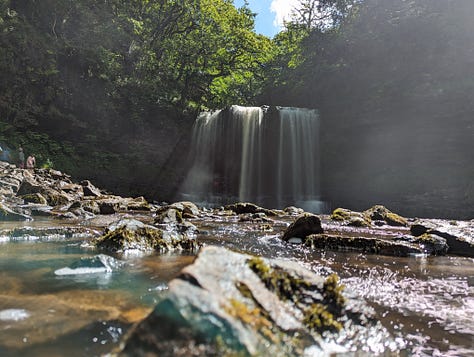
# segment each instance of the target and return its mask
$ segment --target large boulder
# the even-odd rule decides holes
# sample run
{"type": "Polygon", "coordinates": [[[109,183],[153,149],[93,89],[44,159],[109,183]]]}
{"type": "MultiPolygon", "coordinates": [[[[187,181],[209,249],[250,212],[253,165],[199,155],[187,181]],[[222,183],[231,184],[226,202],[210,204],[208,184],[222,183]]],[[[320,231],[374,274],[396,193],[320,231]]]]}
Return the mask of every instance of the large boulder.
{"type": "Polygon", "coordinates": [[[306,213],[296,218],[294,222],[286,229],[282,237],[283,241],[288,241],[298,239],[303,242],[306,238],[308,236],[312,234],[322,233],[323,231],[320,218],[314,214],[306,213]]]}
{"type": "Polygon", "coordinates": [[[187,356],[191,355],[214,356],[230,355],[247,356],[282,356],[329,355],[335,352],[351,354],[355,346],[368,352],[395,353],[399,345],[375,319],[373,310],[363,302],[345,294],[337,276],[331,275],[325,278],[303,268],[296,263],[278,260],[269,260],[238,253],[217,247],[207,247],[202,250],[194,263],[183,270],[180,275],[169,284],[169,288],[151,314],[131,331],[119,356],[187,356]]]}

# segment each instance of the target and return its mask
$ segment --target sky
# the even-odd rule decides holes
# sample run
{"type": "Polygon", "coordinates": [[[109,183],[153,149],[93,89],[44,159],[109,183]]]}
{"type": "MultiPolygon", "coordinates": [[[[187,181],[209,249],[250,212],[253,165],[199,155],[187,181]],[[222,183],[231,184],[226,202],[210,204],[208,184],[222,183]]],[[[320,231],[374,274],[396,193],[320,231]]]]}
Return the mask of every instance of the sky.
{"type": "MultiPolygon", "coordinates": [[[[248,0],[250,9],[254,12],[257,13],[255,26],[256,32],[267,36],[272,37],[281,30],[284,18],[288,19],[292,9],[300,0],[248,0]]],[[[244,4],[244,0],[234,0],[235,7],[239,7],[244,4]]]]}

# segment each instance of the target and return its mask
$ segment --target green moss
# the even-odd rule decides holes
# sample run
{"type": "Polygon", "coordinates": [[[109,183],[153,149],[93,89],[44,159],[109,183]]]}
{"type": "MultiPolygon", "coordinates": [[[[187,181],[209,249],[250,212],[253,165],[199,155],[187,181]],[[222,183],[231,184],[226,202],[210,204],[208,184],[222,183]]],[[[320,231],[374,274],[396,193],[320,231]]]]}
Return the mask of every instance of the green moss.
{"type": "Polygon", "coordinates": [[[47,204],[47,200],[40,194],[36,194],[27,194],[20,197],[22,199],[26,202],[41,204],[47,204]]]}
{"type": "Polygon", "coordinates": [[[248,261],[249,266],[260,278],[268,289],[276,293],[281,300],[291,300],[297,302],[303,294],[304,290],[311,286],[311,284],[302,279],[293,276],[282,269],[278,268],[272,268],[260,258],[254,257],[248,261]]]}
{"type": "Polygon", "coordinates": [[[408,224],[407,220],[399,215],[392,212],[388,212],[387,214],[386,212],[385,220],[387,223],[388,224],[394,226],[407,226],[408,224]]]}
{"type": "Polygon", "coordinates": [[[425,233],[421,235],[417,237],[416,236],[416,241],[420,243],[431,244],[435,244],[438,242],[437,239],[430,234],[429,233],[425,233]]]}
{"type": "Polygon", "coordinates": [[[343,221],[349,219],[350,217],[347,210],[342,208],[337,208],[332,212],[331,217],[332,220],[343,221]]]}
{"type": "Polygon", "coordinates": [[[344,222],[348,225],[358,227],[366,227],[371,225],[371,220],[369,216],[365,214],[359,212],[355,212],[344,208],[336,208],[331,215],[331,219],[334,220],[344,222]]]}
{"type": "Polygon", "coordinates": [[[320,303],[316,303],[311,305],[308,309],[304,311],[304,317],[303,322],[305,326],[314,331],[321,333],[328,330],[337,332],[342,329],[342,324],[335,319],[334,315],[327,310],[326,306],[320,303]]]}
{"type": "Polygon", "coordinates": [[[335,304],[338,308],[342,308],[345,304],[346,300],[343,295],[344,285],[339,284],[339,278],[337,274],[332,274],[327,277],[324,283],[323,288],[323,292],[324,298],[327,302],[331,304],[335,304]]]}
{"type": "Polygon", "coordinates": [[[229,304],[223,308],[228,314],[234,317],[239,319],[243,324],[247,326],[251,326],[254,330],[260,333],[274,343],[276,343],[279,341],[276,335],[272,332],[272,328],[273,324],[265,315],[260,308],[256,307],[249,307],[244,303],[236,299],[230,299],[229,304]]]}
{"type": "Polygon", "coordinates": [[[99,247],[115,251],[120,250],[133,245],[141,245],[141,248],[146,249],[153,249],[159,251],[166,251],[175,248],[181,248],[187,250],[197,249],[199,245],[196,241],[191,239],[182,237],[179,239],[165,240],[163,237],[163,233],[161,230],[144,227],[136,230],[130,230],[125,227],[121,227],[113,231],[108,232],[104,235],[96,240],[95,244],[99,247]]]}

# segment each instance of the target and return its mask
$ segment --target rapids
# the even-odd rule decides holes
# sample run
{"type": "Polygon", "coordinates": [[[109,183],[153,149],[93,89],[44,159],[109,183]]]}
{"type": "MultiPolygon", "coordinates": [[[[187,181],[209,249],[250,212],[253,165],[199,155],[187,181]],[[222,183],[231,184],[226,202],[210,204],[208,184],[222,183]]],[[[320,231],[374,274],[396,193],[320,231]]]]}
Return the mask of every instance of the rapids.
{"type": "MultiPolygon", "coordinates": [[[[160,298],[160,294],[167,289],[167,284],[185,266],[191,263],[195,257],[177,253],[157,254],[138,257],[105,255],[87,245],[92,236],[74,235],[65,239],[52,235],[46,236],[0,237],[0,356],[96,356],[113,351],[133,323],[145,317],[160,298]]],[[[401,258],[343,252],[313,251],[306,247],[284,244],[279,237],[291,218],[280,218],[267,231],[260,223],[238,222],[236,217],[222,216],[219,220],[199,219],[190,220],[200,228],[198,239],[204,244],[221,246],[242,252],[294,260],[317,273],[326,276],[334,272],[340,275],[346,293],[362,298],[375,308],[382,323],[396,338],[398,344],[405,347],[407,355],[428,356],[473,356],[474,350],[474,259],[450,256],[440,257],[413,256],[401,258]]],[[[8,224],[25,227],[64,226],[65,222],[44,221],[8,224]]],[[[375,334],[366,344],[382,350],[384,341],[375,334]]],[[[348,347],[352,349],[361,348],[354,340],[348,347]]]]}

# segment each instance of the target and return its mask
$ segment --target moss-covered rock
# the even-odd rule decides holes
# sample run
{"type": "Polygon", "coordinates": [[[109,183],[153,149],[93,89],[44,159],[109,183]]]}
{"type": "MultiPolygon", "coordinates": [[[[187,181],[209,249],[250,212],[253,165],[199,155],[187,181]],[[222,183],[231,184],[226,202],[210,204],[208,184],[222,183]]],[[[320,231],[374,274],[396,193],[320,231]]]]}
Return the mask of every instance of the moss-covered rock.
{"type": "Polygon", "coordinates": [[[170,282],[168,290],[151,314],[134,328],[124,345],[120,356],[151,355],[170,355],[175,346],[180,346],[180,351],[189,355],[199,347],[206,355],[247,356],[305,356],[306,348],[311,347],[311,355],[330,355],[332,351],[324,350],[331,344],[344,343],[356,336],[364,342],[375,333],[384,334],[384,343],[394,341],[373,318],[373,310],[362,302],[343,295],[343,287],[335,275],[325,279],[303,268],[298,263],[248,256],[217,247],[207,247],[202,250],[193,264],[185,268],[177,278],[170,282]],[[171,346],[162,341],[174,340],[171,346]],[[322,341],[332,334],[331,340],[322,341]]]}
{"type": "Polygon", "coordinates": [[[175,208],[169,208],[167,209],[159,212],[155,218],[154,220],[154,224],[182,224],[184,221],[182,215],[182,211],[179,210],[175,208]]]}
{"type": "Polygon", "coordinates": [[[47,199],[40,193],[31,193],[33,194],[28,194],[20,196],[20,198],[24,200],[25,202],[34,203],[38,204],[47,205],[48,203],[47,199]]]}
{"type": "Polygon", "coordinates": [[[305,242],[306,245],[315,249],[321,249],[341,251],[352,251],[375,254],[394,256],[407,256],[413,254],[426,254],[427,252],[424,246],[420,246],[419,244],[413,244],[406,241],[383,239],[377,237],[349,236],[329,234],[317,234],[308,236],[305,242]]]}
{"type": "Polygon", "coordinates": [[[133,219],[123,219],[109,226],[103,235],[95,240],[94,243],[97,247],[116,252],[141,251],[143,252],[154,251],[188,250],[191,251],[198,249],[200,245],[195,239],[181,233],[164,231],[155,227],[133,219]]]}
{"type": "Polygon", "coordinates": [[[282,237],[283,241],[288,241],[293,238],[300,238],[302,242],[309,235],[323,232],[321,221],[319,217],[313,214],[306,213],[296,218],[294,222],[286,229],[282,237]]]}
{"type": "Polygon", "coordinates": [[[369,227],[371,224],[371,220],[369,216],[363,213],[349,210],[344,208],[336,208],[331,215],[331,219],[337,221],[341,222],[345,225],[357,227],[369,227]]]}
{"type": "Polygon", "coordinates": [[[369,217],[373,221],[384,221],[387,225],[394,226],[408,226],[408,223],[406,219],[395,213],[394,213],[385,207],[381,205],[376,205],[363,212],[363,214],[369,217]]]}
{"type": "Polygon", "coordinates": [[[229,205],[224,206],[225,210],[229,210],[232,211],[237,214],[248,214],[263,213],[269,216],[276,216],[277,212],[269,209],[263,208],[252,203],[245,202],[238,202],[240,203],[236,203],[229,205]]]}
{"type": "Polygon", "coordinates": [[[453,254],[465,256],[474,257],[474,221],[449,221],[436,219],[417,220],[411,225],[410,230],[413,236],[418,237],[422,237],[426,235],[440,237],[446,240],[448,247],[448,254],[453,254]]]}

